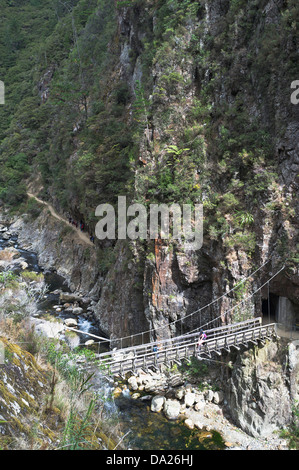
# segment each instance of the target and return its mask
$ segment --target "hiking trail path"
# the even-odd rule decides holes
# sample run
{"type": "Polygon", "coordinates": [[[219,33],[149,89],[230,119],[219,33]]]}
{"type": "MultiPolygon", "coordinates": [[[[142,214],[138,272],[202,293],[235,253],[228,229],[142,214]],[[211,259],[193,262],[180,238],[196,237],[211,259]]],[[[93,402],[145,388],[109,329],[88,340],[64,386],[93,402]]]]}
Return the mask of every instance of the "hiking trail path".
{"type": "Polygon", "coordinates": [[[47,202],[40,199],[32,193],[27,191],[27,193],[28,197],[33,198],[38,202],[42,204],[48,208],[52,216],[68,225],[69,226],[73,229],[81,240],[90,246],[94,246],[94,245],[89,238],[89,236],[78,228],[70,224],[67,220],[57,213],[51,204],[47,202]]]}

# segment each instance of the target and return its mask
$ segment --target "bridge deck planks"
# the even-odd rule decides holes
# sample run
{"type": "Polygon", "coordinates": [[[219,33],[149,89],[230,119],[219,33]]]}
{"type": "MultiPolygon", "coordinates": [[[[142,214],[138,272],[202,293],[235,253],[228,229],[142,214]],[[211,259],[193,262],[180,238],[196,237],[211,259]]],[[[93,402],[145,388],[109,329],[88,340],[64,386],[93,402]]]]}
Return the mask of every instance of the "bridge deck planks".
{"type": "MultiPolygon", "coordinates": [[[[198,333],[194,333],[174,338],[167,340],[161,341],[160,348],[157,352],[153,351],[154,342],[143,345],[123,349],[100,354],[99,359],[100,365],[106,368],[111,375],[123,375],[130,371],[134,373],[139,369],[147,369],[152,368],[159,369],[163,364],[170,366],[174,363],[180,362],[184,359],[188,359],[193,356],[198,354],[198,333]]],[[[271,324],[264,326],[261,325],[261,318],[250,320],[213,329],[207,331],[207,338],[200,350],[200,356],[214,352],[220,354],[224,350],[229,351],[231,347],[239,350],[241,345],[254,344],[276,335],[276,324],[271,324]]]]}

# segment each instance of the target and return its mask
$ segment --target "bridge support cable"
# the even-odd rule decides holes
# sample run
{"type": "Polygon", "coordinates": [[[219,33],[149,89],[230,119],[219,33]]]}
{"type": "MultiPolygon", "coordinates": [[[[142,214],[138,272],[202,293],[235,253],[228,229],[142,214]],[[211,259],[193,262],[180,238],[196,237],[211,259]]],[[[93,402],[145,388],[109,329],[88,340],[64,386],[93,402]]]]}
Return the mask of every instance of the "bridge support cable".
{"type": "MultiPolygon", "coordinates": [[[[238,288],[268,264],[270,260],[268,260],[251,274],[238,283],[230,290],[204,306],[186,315],[185,316],[167,324],[168,327],[175,326],[180,323],[181,334],[183,330],[183,325],[186,319],[191,318],[195,315],[200,319],[200,326],[180,335],[181,336],[187,335],[194,332],[198,332],[200,328],[206,328],[210,325],[215,325],[216,322],[221,322],[224,314],[226,317],[238,308],[239,308],[242,313],[242,305],[246,304],[256,293],[260,291],[276,277],[281,272],[285,269],[285,265],[280,269],[269,279],[265,283],[244,299],[217,317],[203,324],[201,323],[202,313],[216,303],[220,301],[238,288]]],[[[109,342],[118,349],[122,349],[139,345],[145,344],[145,338],[156,338],[156,344],[160,341],[159,336],[159,332],[164,330],[165,326],[157,328],[150,328],[149,330],[139,333],[120,338],[111,338],[109,342]]]]}
{"type": "MultiPolygon", "coordinates": [[[[169,367],[178,361],[187,360],[194,356],[203,359],[205,355],[211,359],[213,353],[221,357],[223,351],[230,352],[230,348],[233,347],[239,350],[242,345],[248,347],[249,343],[257,343],[262,339],[271,338],[276,335],[276,324],[262,326],[260,319],[256,319],[238,323],[240,324],[231,325],[210,330],[211,334],[209,339],[205,340],[199,352],[198,350],[194,335],[189,335],[187,343],[185,335],[175,344],[170,342],[164,344],[162,351],[159,351],[159,360],[156,352],[147,347],[151,345],[136,347],[136,354],[132,354],[132,351],[123,350],[121,355],[111,354],[110,359],[106,364],[112,375],[120,375],[123,377],[128,372],[140,369],[147,370],[152,368],[160,370],[163,365],[169,367]]],[[[104,364],[107,357],[102,355],[104,364]]]]}
{"type": "MultiPolygon", "coordinates": [[[[275,273],[272,277],[261,286],[258,288],[252,293],[244,299],[243,299],[238,303],[234,306],[224,312],[226,318],[228,314],[239,308],[242,308],[242,305],[254,297],[255,294],[259,292],[267,285],[269,286],[270,282],[281,272],[285,269],[284,265],[280,270],[275,273]]],[[[200,329],[205,328],[216,321],[220,319],[222,315],[221,315],[211,320],[210,321],[200,325],[200,326],[193,330],[191,331],[193,332],[198,332],[200,329]]],[[[189,331],[190,334],[192,332],[190,331],[189,331]]]]}

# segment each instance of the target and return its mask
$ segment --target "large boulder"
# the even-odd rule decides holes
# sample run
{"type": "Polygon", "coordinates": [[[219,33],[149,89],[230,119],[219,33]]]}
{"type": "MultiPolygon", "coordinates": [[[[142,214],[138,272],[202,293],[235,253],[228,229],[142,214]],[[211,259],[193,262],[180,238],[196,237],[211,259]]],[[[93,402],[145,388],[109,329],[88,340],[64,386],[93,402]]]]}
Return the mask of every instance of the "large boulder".
{"type": "Polygon", "coordinates": [[[195,394],[191,392],[187,392],[185,395],[184,400],[184,402],[187,407],[191,407],[193,406],[195,402],[196,396],[195,394]]]}
{"type": "Polygon", "coordinates": [[[82,297],[76,294],[71,293],[67,293],[63,292],[61,293],[60,294],[60,302],[63,303],[71,303],[80,302],[82,298],[82,297]]]}
{"type": "Polygon", "coordinates": [[[77,321],[76,320],[71,318],[68,318],[64,320],[64,324],[68,327],[76,328],[78,325],[77,321]]]}
{"type": "Polygon", "coordinates": [[[163,409],[165,415],[168,419],[173,420],[178,418],[180,414],[181,406],[179,401],[175,400],[170,400],[170,399],[165,401],[163,409]]]}
{"type": "Polygon", "coordinates": [[[128,383],[131,389],[135,391],[138,390],[138,386],[137,379],[135,376],[133,376],[128,379],[128,383]]]}
{"type": "Polygon", "coordinates": [[[83,313],[83,309],[80,307],[75,307],[74,309],[73,307],[72,313],[75,315],[81,315],[83,313]]]}
{"type": "Polygon", "coordinates": [[[156,412],[160,412],[162,409],[165,402],[165,397],[163,396],[157,395],[152,398],[151,405],[151,411],[156,412]]]}

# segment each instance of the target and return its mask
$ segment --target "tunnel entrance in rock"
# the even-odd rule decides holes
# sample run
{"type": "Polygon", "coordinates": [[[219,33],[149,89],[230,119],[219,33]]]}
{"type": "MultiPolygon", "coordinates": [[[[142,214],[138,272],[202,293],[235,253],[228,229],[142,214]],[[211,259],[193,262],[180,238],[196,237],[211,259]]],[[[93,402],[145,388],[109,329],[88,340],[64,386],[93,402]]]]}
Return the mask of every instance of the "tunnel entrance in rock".
{"type": "Polygon", "coordinates": [[[279,301],[279,296],[275,294],[269,293],[268,297],[263,299],[262,300],[262,313],[264,322],[270,323],[275,322],[277,322],[277,313],[279,301]]]}
{"type": "Polygon", "coordinates": [[[280,324],[284,328],[291,331],[298,330],[299,332],[299,306],[294,304],[291,300],[286,297],[275,294],[270,292],[267,297],[262,299],[262,311],[263,323],[272,323],[274,322],[280,324]]]}

